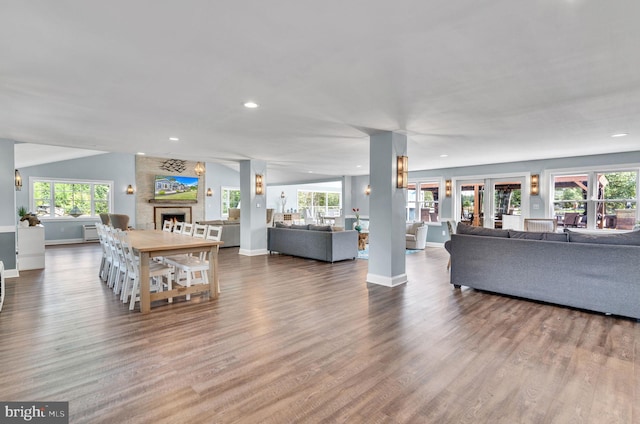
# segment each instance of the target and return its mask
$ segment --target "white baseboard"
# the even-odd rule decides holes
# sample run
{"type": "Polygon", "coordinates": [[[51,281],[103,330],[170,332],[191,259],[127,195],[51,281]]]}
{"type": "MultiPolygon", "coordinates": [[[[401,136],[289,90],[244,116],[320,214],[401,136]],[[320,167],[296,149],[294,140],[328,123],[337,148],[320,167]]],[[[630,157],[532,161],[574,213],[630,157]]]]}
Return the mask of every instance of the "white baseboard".
{"type": "Polygon", "coordinates": [[[367,282],[384,286],[389,287],[394,287],[403,284],[407,283],[408,279],[406,273],[405,273],[391,277],[384,276],[368,273],[366,279],[367,282]]]}
{"type": "Polygon", "coordinates": [[[239,255],[250,256],[257,256],[270,254],[269,253],[267,249],[258,249],[256,250],[242,249],[243,248],[239,249],[239,255]]]}
{"type": "Polygon", "coordinates": [[[45,242],[45,246],[50,245],[76,244],[83,243],[84,243],[84,239],[82,238],[78,238],[76,239],[71,239],[51,240],[46,240],[45,242]]]}
{"type": "Polygon", "coordinates": [[[5,278],[15,278],[19,277],[19,271],[16,269],[6,269],[4,270],[5,276],[5,278]]]}

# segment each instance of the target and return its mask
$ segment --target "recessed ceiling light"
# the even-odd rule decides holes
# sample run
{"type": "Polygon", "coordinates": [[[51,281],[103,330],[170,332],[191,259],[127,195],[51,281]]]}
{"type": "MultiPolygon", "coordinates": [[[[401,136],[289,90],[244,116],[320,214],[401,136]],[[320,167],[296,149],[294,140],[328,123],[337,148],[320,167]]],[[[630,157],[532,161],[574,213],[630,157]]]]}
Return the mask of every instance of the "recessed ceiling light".
{"type": "Polygon", "coordinates": [[[448,157],[448,154],[441,154],[440,157],[443,158],[448,157]]]}
{"type": "Polygon", "coordinates": [[[363,166],[361,165],[356,165],[356,168],[360,168],[363,166]]]}
{"type": "Polygon", "coordinates": [[[180,139],[176,137],[169,137],[169,140],[172,141],[179,141],[180,139]]]}
{"type": "Polygon", "coordinates": [[[137,152],[137,155],[145,155],[145,153],[143,152],[137,152]]]}
{"type": "Polygon", "coordinates": [[[313,173],[313,171],[308,171],[308,173],[313,173]]]}
{"type": "Polygon", "coordinates": [[[618,134],[614,134],[610,137],[618,138],[616,137],[623,137],[628,135],[628,133],[616,133],[618,134]]]}
{"type": "Polygon", "coordinates": [[[255,108],[259,107],[260,106],[256,103],[252,101],[248,101],[244,103],[244,107],[252,109],[255,108]]]}

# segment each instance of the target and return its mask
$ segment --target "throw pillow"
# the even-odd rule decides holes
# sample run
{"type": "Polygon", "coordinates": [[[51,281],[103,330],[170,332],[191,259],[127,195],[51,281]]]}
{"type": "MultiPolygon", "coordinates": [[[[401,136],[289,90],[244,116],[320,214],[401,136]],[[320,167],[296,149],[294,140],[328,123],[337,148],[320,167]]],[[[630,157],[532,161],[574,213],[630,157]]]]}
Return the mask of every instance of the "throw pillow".
{"type": "Polygon", "coordinates": [[[543,233],[543,240],[561,242],[568,242],[568,235],[565,233],[558,233],[546,232],[548,233],[543,233]]]}
{"type": "Polygon", "coordinates": [[[519,239],[538,240],[543,240],[543,234],[545,233],[537,232],[527,232],[523,231],[509,230],[508,233],[509,234],[509,238],[519,239]]]}
{"type": "Polygon", "coordinates": [[[540,232],[528,232],[512,230],[509,230],[509,238],[524,239],[542,240],[549,241],[566,242],[568,241],[566,233],[540,232]]]}
{"type": "Polygon", "coordinates": [[[476,235],[483,236],[496,237],[509,238],[509,231],[507,230],[495,229],[480,227],[471,226],[463,223],[459,223],[456,232],[457,234],[476,235]]]}
{"type": "Polygon", "coordinates": [[[633,245],[640,246],[640,232],[634,231],[626,233],[612,234],[590,234],[571,231],[569,229],[568,233],[570,242],[603,244],[618,245],[633,245]]]}
{"type": "Polygon", "coordinates": [[[415,235],[418,229],[419,228],[425,225],[424,224],[423,222],[415,222],[412,227],[411,230],[411,234],[413,234],[415,235]]]}
{"type": "Polygon", "coordinates": [[[309,225],[299,225],[293,224],[289,227],[292,229],[298,229],[307,230],[309,229],[309,225]]]}
{"type": "Polygon", "coordinates": [[[280,222],[276,222],[275,225],[276,228],[290,228],[290,226],[283,224],[285,223],[280,222]]]}
{"type": "Polygon", "coordinates": [[[318,231],[324,231],[331,232],[332,230],[331,226],[328,225],[326,226],[317,225],[309,224],[308,228],[309,230],[318,231]]]}

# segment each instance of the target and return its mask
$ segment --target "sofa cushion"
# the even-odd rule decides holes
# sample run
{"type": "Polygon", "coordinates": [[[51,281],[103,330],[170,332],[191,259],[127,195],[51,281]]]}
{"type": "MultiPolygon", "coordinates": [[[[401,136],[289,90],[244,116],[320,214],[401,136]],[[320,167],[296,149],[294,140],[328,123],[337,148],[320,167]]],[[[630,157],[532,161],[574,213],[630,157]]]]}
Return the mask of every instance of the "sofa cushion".
{"type": "Polygon", "coordinates": [[[563,242],[567,242],[568,240],[566,233],[540,232],[527,232],[523,231],[509,230],[509,238],[522,239],[537,240],[541,240],[563,242]]]}
{"type": "Polygon", "coordinates": [[[590,234],[572,231],[568,230],[569,240],[571,242],[600,244],[623,245],[631,245],[640,246],[640,231],[634,231],[626,233],[610,234],[590,234]]]}
{"type": "Polygon", "coordinates": [[[488,228],[471,226],[463,223],[459,223],[457,227],[456,233],[459,234],[473,235],[494,237],[509,238],[509,231],[507,230],[494,229],[488,228]]]}
{"type": "Polygon", "coordinates": [[[293,224],[289,227],[292,229],[298,229],[307,230],[309,229],[309,225],[301,225],[293,224]]]}
{"type": "Polygon", "coordinates": [[[328,225],[324,226],[318,225],[309,224],[308,227],[309,230],[316,231],[321,231],[332,232],[332,227],[328,225]]]}
{"type": "Polygon", "coordinates": [[[547,233],[543,233],[543,240],[552,241],[563,242],[567,242],[569,241],[568,236],[566,233],[561,233],[545,232],[547,233]]]}
{"type": "Polygon", "coordinates": [[[202,221],[198,221],[197,224],[204,225],[223,225],[224,223],[224,221],[220,220],[206,220],[202,221]]]}
{"type": "Polygon", "coordinates": [[[406,241],[411,241],[415,242],[416,240],[416,235],[412,234],[406,234],[405,237],[406,241]]]}
{"type": "Polygon", "coordinates": [[[418,229],[419,228],[425,225],[423,222],[416,222],[412,224],[410,228],[409,227],[407,233],[409,234],[413,234],[415,235],[417,233],[418,229]]]}
{"type": "Polygon", "coordinates": [[[509,230],[508,233],[509,234],[509,238],[520,239],[522,239],[543,240],[543,237],[544,233],[538,232],[529,232],[513,230],[509,230]]]}

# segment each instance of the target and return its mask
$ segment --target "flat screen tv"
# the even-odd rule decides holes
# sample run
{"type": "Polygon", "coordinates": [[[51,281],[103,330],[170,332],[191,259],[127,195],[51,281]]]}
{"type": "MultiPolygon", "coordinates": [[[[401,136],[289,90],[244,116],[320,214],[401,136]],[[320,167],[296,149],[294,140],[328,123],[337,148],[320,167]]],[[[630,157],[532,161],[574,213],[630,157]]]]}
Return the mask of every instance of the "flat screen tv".
{"type": "Polygon", "coordinates": [[[162,175],[155,175],[155,189],[154,200],[197,200],[198,186],[199,177],[168,176],[162,175]]]}

